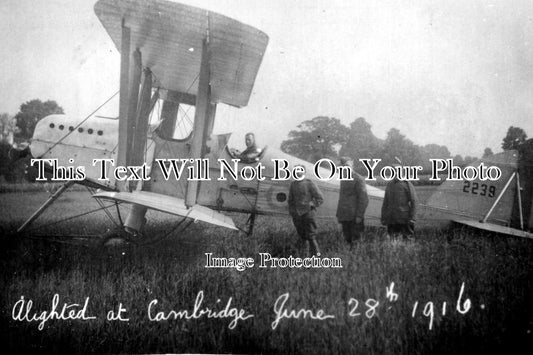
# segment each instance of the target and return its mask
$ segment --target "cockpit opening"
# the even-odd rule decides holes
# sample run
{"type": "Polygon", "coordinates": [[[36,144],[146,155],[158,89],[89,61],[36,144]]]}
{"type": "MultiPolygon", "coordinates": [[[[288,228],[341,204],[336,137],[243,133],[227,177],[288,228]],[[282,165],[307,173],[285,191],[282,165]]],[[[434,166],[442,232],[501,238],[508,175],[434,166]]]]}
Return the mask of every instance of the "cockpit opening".
{"type": "Polygon", "coordinates": [[[235,148],[228,148],[229,154],[235,159],[240,159],[241,163],[250,164],[259,161],[263,157],[266,147],[262,149],[257,146],[255,135],[252,131],[245,134],[245,143],[246,147],[244,151],[241,151],[235,148]]]}

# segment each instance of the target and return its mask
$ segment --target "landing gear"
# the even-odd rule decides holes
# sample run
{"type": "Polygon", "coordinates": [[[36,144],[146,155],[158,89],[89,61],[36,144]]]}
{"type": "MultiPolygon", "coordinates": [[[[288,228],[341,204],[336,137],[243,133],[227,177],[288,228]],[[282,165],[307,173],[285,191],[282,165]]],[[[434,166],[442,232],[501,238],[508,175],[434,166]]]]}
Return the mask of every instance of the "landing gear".
{"type": "Polygon", "coordinates": [[[111,230],[110,230],[103,234],[99,245],[111,245],[122,244],[125,242],[130,242],[139,240],[147,220],[145,216],[147,211],[146,207],[139,205],[133,205],[124,223],[111,230]]]}
{"type": "Polygon", "coordinates": [[[17,233],[21,233],[26,230],[26,228],[42,214],[57,198],[71,186],[76,182],[73,181],[68,181],[58,189],[53,195],[49,197],[47,201],[45,201],[37,211],[31,216],[17,229],[17,233]]]}
{"type": "Polygon", "coordinates": [[[251,213],[247,221],[248,228],[247,233],[246,231],[247,236],[251,236],[253,234],[254,224],[255,226],[255,221],[257,214],[255,213],[251,213]]]}

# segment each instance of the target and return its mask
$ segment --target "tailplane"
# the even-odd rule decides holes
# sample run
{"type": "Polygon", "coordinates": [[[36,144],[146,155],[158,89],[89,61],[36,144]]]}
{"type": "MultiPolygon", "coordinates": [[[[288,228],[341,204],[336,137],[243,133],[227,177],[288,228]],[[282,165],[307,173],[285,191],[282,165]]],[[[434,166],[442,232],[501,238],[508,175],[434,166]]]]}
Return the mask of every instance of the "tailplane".
{"type": "Polygon", "coordinates": [[[533,197],[533,140],[529,140],[520,146],[519,150],[510,150],[481,159],[469,165],[476,168],[482,163],[486,166],[497,166],[501,172],[501,176],[495,181],[479,176],[472,180],[446,180],[429,199],[427,205],[430,218],[442,213],[448,216],[450,220],[478,228],[506,234],[533,237],[533,234],[526,232],[533,230],[533,217],[531,209],[533,197]]]}

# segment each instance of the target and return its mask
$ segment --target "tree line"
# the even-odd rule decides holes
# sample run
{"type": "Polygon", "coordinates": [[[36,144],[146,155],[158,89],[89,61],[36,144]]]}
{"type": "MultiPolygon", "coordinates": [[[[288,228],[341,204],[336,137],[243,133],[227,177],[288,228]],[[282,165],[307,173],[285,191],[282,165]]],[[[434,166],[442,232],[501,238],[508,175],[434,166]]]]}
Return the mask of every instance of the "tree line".
{"type": "Polygon", "coordinates": [[[29,144],[29,140],[32,136],[36,125],[39,120],[51,114],[64,114],[63,108],[58,105],[56,101],[50,100],[42,101],[38,99],[34,99],[21,104],[18,114],[13,116],[7,113],[0,113],[0,176],[8,182],[16,182],[28,178],[27,172],[30,156],[18,160],[19,152],[29,144]]]}
{"type": "MultiPolygon", "coordinates": [[[[477,157],[456,155],[452,157],[447,147],[435,144],[429,144],[422,146],[416,145],[396,128],[390,128],[385,139],[379,139],[373,133],[370,124],[362,117],[355,119],[348,127],[341,123],[339,119],[323,116],[317,116],[298,125],[296,130],[289,131],[288,139],[282,142],[281,149],[287,153],[313,163],[322,158],[329,158],[337,161],[340,156],[348,156],[354,159],[365,158],[381,158],[383,164],[390,165],[397,162],[396,157],[401,159],[402,163],[408,165],[421,165],[426,171],[430,169],[429,164],[429,158],[454,159],[455,165],[462,166],[467,165],[475,161],[477,157]]],[[[20,180],[25,173],[26,160],[20,159],[13,159],[13,148],[19,148],[24,147],[32,136],[37,122],[42,118],[52,114],[64,114],[63,108],[52,100],[42,101],[38,99],[33,99],[22,104],[18,113],[13,116],[6,113],[0,113],[0,175],[9,181],[20,180]]],[[[525,132],[522,128],[510,126],[501,144],[503,150],[515,149],[528,138],[525,132]]],[[[490,148],[485,148],[483,157],[494,154],[490,148]]]]}
{"type": "MultiPolygon", "coordinates": [[[[463,166],[470,164],[478,159],[478,157],[457,155],[453,156],[445,145],[429,144],[423,146],[417,145],[403,134],[396,128],[390,128],[385,139],[378,139],[372,131],[371,126],[363,117],[356,118],[348,127],[341,123],[339,119],[325,116],[317,116],[298,125],[296,130],[289,131],[288,139],[281,143],[282,151],[313,163],[322,158],[337,160],[342,156],[347,156],[353,159],[367,158],[374,159],[382,159],[382,164],[391,165],[399,160],[406,165],[421,165],[426,172],[430,170],[430,158],[454,159],[454,165],[463,166]]],[[[502,150],[515,149],[528,138],[523,129],[511,126],[502,142],[502,150]]],[[[491,148],[485,148],[483,158],[493,154],[491,148]]],[[[362,166],[357,165],[357,168],[364,170],[362,166]]]]}

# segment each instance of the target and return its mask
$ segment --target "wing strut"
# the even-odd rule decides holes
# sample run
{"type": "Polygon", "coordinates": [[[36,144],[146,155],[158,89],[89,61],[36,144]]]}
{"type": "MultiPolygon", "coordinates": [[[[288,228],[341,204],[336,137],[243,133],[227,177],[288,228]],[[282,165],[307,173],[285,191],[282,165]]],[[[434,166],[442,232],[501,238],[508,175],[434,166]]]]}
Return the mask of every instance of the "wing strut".
{"type": "MultiPolygon", "coordinates": [[[[196,106],[193,130],[193,136],[191,142],[191,159],[201,159],[205,153],[205,143],[208,136],[210,135],[216,106],[211,103],[210,68],[210,59],[209,38],[207,37],[203,40],[201,60],[201,66],[199,76],[198,90],[196,98],[196,106]]],[[[191,207],[196,204],[199,187],[199,181],[188,181],[185,203],[187,207],[191,207]]]]}
{"type": "MultiPolygon", "coordinates": [[[[511,183],[517,173],[518,172],[514,171],[506,183],[504,187],[497,197],[495,201],[485,216],[481,221],[482,223],[486,223],[488,219],[499,202],[504,194],[507,190],[511,183]]],[[[518,187],[518,192],[519,190],[519,185],[518,187]]]]}
{"type": "Polygon", "coordinates": [[[158,131],[159,135],[165,138],[171,138],[176,126],[177,116],[179,109],[179,103],[169,100],[168,101],[168,96],[172,93],[168,92],[167,95],[167,99],[163,101],[161,112],[161,117],[162,121],[160,127],[159,125],[158,131]]]}
{"type": "Polygon", "coordinates": [[[139,89],[141,81],[142,71],[142,56],[138,48],[133,53],[133,66],[130,73],[131,79],[129,93],[129,97],[127,121],[127,150],[127,165],[132,165],[133,159],[134,137],[135,135],[137,115],[139,103],[138,104],[139,96],[139,89]]]}
{"type": "Polygon", "coordinates": [[[518,172],[516,173],[517,183],[517,191],[518,203],[520,222],[520,229],[523,230],[524,230],[523,210],[522,209],[521,189],[520,184],[520,177],[518,172]]]}
{"type": "Polygon", "coordinates": [[[145,71],[137,110],[135,122],[133,128],[133,135],[132,150],[131,165],[135,166],[142,165],[144,158],[144,151],[146,144],[148,125],[149,116],[151,108],[152,73],[148,67],[145,71]]]}
{"type": "Polygon", "coordinates": [[[124,18],[122,22],[121,60],[120,75],[119,115],[119,134],[117,158],[117,165],[123,166],[127,165],[128,160],[127,137],[127,125],[128,107],[129,89],[128,91],[129,77],[130,51],[130,29],[124,25],[124,18]]]}
{"type": "MultiPolygon", "coordinates": [[[[125,24],[123,19],[122,27],[121,60],[120,85],[119,120],[119,137],[117,157],[117,165],[125,166],[132,165],[134,158],[134,151],[133,153],[135,131],[138,115],[138,110],[139,88],[141,80],[142,68],[142,62],[141,53],[138,48],[131,54],[130,47],[131,31],[125,24]]],[[[117,182],[117,186],[119,190],[127,191],[130,185],[123,182],[117,182]]],[[[151,75],[150,77],[150,90],[151,88],[151,75]]]]}

